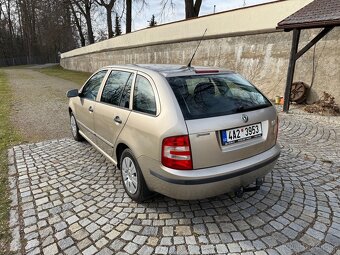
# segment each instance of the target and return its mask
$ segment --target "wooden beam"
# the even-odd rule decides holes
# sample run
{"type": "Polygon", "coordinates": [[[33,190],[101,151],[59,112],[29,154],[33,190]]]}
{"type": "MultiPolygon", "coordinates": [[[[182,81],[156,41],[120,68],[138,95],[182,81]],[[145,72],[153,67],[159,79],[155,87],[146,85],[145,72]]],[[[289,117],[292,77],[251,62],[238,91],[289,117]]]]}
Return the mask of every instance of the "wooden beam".
{"type": "Polygon", "coordinates": [[[284,97],[284,106],[283,110],[287,113],[289,110],[290,100],[291,88],[293,80],[295,69],[296,60],[297,60],[296,56],[297,54],[300,37],[301,30],[299,29],[294,29],[293,32],[293,36],[292,43],[291,52],[288,70],[287,77],[285,92],[284,97]]]}
{"type": "Polygon", "coordinates": [[[304,47],[296,54],[295,58],[296,60],[298,59],[305,53],[320,40],[331,31],[334,27],[334,26],[330,27],[326,27],[314,38],[304,47]]]}

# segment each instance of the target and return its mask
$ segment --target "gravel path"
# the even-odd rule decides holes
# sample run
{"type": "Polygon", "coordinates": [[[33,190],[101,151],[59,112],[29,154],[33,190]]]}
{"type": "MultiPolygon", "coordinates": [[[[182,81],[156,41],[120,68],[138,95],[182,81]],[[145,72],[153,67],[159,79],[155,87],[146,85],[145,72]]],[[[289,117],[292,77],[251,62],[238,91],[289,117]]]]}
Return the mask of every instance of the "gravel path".
{"type": "Polygon", "coordinates": [[[7,75],[14,94],[14,103],[11,114],[14,125],[19,131],[25,142],[32,142],[69,137],[72,137],[69,130],[67,104],[66,91],[73,88],[77,88],[80,86],[70,81],[46,75],[30,69],[4,69],[7,75]]]}

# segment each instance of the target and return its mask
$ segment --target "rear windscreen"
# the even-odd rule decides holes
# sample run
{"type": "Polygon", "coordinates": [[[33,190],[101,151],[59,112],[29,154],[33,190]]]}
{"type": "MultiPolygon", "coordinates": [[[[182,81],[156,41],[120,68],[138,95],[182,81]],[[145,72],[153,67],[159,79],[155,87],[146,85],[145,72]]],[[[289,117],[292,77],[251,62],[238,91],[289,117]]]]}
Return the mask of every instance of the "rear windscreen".
{"type": "Polygon", "coordinates": [[[263,108],[271,106],[271,104],[253,85],[239,75],[234,73],[226,73],[224,74],[216,74],[198,75],[174,77],[168,77],[167,79],[177,99],[183,113],[185,119],[193,119],[211,117],[231,114],[249,111],[263,108]]]}

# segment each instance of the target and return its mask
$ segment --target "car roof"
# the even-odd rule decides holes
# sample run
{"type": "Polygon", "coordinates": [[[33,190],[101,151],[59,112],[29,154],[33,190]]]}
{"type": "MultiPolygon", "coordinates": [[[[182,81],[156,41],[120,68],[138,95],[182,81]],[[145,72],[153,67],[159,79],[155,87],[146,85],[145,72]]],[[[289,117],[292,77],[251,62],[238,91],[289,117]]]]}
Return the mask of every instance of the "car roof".
{"type": "Polygon", "coordinates": [[[231,71],[222,68],[214,67],[195,66],[189,67],[184,65],[164,64],[127,64],[125,65],[112,65],[105,67],[108,68],[117,68],[132,69],[132,70],[148,72],[153,71],[158,73],[165,77],[177,76],[196,75],[200,74],[217,73],[231,73],[231,71]]]}

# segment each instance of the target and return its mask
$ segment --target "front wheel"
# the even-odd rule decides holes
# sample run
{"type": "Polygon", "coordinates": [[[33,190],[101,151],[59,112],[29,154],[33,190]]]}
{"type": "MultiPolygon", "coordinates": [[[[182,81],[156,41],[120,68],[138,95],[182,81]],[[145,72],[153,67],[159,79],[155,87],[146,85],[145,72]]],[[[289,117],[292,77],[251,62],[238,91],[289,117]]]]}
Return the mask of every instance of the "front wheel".
{"type": "Polygon", "coordinates": [[[125,149],[122,154],[120,164],[122,179],[125,191],[131,199],[137,202],[141,202],[148,198],[151,194],[146,184],[142,173],[139,166],[130,149],[125,149]]]}
{"type": "Polygon", "coordinates": [[[84,140],[82,136],[80,135],[78,126],[74,115],[72,114],[74,113],[70,113],[70,122],[71,130],[73,138],[77,141],[82,141],[84,140]]]}

